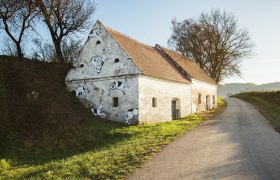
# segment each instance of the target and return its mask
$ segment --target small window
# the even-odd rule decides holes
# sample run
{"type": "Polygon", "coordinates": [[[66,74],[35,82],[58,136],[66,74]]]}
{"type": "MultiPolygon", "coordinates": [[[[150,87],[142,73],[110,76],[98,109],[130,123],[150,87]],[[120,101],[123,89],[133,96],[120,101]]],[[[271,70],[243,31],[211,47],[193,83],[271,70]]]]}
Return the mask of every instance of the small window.
{"type": "Polygon", "coordinates": [[[118,107],[119,104],[118,97],[113,97],[113,107],[118,107]]]}
{"type": "Polygon", "coordinates": [[[213,103],[215,106],[216,101],[215,96],[213,96],[213,103]]]}
{"type": "Polygon", "coordinates": [[[198,104],[201,104],[201,94],[199,92],[198,97],[198,104]]]}
{"type": "Polygon", "coordinates": [[[98,39],[96,42],[96,45],[102,44],[101,43],[98,39]]]}
{"type": "Polygon", "coordinates": [[[113,61],[116,63],[120,62],[119,61],[119,59],[117,58],[113,61]]]}
{"type": "Polygon", "coordinates": [[[152,98],[152,107],[157,107],[157,98],[152,98]]]}

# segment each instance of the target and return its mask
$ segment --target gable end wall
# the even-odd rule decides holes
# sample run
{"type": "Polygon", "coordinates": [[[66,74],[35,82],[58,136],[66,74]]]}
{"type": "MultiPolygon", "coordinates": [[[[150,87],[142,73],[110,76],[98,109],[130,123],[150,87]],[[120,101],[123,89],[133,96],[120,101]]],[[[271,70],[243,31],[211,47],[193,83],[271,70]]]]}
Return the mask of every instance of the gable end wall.
{"type": "Polygon", "coordinates": [[[75,63],[75,68],[70,70],[66,78],[66,83],[70,91],[82,101],[85,106],[96,116],[104,117],[104,118],[125,123],[126,122],[132,124],[137,122],[139,113],[138,106],[138,76],[141,72],[131,59],[100,23],[96,23],[93,28],[82,50],[79,58],[75,63]],[[113,107],[113,98],[118,98],[118,107],[113,107]],[[119,62],[115,62],[117,58],[119,62]]]}

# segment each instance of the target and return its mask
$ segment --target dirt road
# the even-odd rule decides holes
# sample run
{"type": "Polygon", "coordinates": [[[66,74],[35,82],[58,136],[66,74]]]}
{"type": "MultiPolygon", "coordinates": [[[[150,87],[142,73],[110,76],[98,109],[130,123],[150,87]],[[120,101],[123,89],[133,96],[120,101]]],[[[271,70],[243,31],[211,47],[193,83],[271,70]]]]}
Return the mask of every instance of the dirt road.
{"type": "Polygon", "coordinates": [[[130,176],[128,179],[171,179],[248,179],[280,179],[280,134],[271,127],[266,120],[252,105],[240,100],[232,98],[227,98],[228,108],[221,114],[214,119],[207,121],[188,133],[180,137],[161,151],[160,153],[155,156],[140,169],[130,176]]]}

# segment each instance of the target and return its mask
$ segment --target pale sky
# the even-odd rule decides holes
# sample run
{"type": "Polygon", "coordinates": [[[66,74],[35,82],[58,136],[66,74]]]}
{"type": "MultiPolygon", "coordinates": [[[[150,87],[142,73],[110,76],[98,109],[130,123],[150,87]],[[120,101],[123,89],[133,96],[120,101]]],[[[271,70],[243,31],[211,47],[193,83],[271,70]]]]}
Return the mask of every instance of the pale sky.
{"type": "Polygon", "coordinates": [[[194,1],[188,0],[106,0],[96,0],[97,6],[97,10],[94,17],[99,20],[104,24],[120,32],[130,36],[142,42],[152,46],[158,43],[167,47],[167,41],[171,34],[171,21],[174,17],[180,20],[187,18],[194,18],[199,16],[201,12],[208,12],[212,9],[217,8],[231,12],[237,17],[240,27],[247,29],[256,46],[255,49],[256,55],[250,59],[244,59],[242,65],[243,79],[235,77],[227,79],[222,83],[239,82],[249,82],[259,84],[280,81],[280,45],[278,44],[280,41],[280,0],[198,0],[194,1]]]}
{"type": "MultiPolygon", "coordinates": [[[[217,8],[233,13],[238,20],[239,27],[248,29],[251,38],[256,45],[255,50],[256,55],[249,59],[244,59],[242,63],[242,68],[243,78],[233,77],[227,79],[221,83],[241,82],[246,83],[248,82],[258,84],[280,81],[280,45],[278,44],[280,41],[280,0],[195,0],[117,0],[94,0],[97,4],[97,9],[94,15],[94,20],[99,20],[104,24],[141,42],[153,46],[157,43],[167,47],[167,42],[171,34],[171,20],[174,18],[181,20],[188,18],[196,18],[203,12],[207,12],[217,8]]],[[[49,36],[48,30],[42,36],[49,36]]],[[[2,31],[1,30],[0,40],[3,41],[2,31]]],[[[0,46],[4,45],[0,42],[0,46]]]]}

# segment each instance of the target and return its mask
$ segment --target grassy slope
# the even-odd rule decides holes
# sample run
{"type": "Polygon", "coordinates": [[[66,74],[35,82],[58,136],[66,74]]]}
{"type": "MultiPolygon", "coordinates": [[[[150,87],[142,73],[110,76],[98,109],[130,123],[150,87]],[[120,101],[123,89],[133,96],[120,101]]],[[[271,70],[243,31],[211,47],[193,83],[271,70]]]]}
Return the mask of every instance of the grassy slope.
{"type": "Polygon", "coordinates": [[[232,96],[234,97],[242,99],[251,103],[270,121],[272,125],[276,130],[280,132],[280,91],[273,91],[271,92],[253,92],[243,93],[236,95],[232,96]]]}
{"type": "MultiPolygon", "coordinates": [[[[186,132],[205,119],[213,116],[217,111],[212,110],[198,115],[192,115],[183,119],[164,123],[152,124],[145,124],[137,126],[128,126],[99,119],[92,116],[89,111],[82,106],[80,102],[67,91],[64,82],[64,78],[70,66],[65,65],[49,64],[37,62],[31,62],[19,63],[13,59],[0,57],[0,141],[1,148],[0,155],[0,179],[46,178],[47,179],[69,178],[118,179],[123,178],[132,172],[151,156],[173,140],[177,136],[186,132]],[[27,96],[34,90],[39,93],[38,98],[27,96]]],[[[220,99],[219,104],[225,104],[220,99]]],[[[224,105],[219,110],[224,109],[224,105]]]]}

